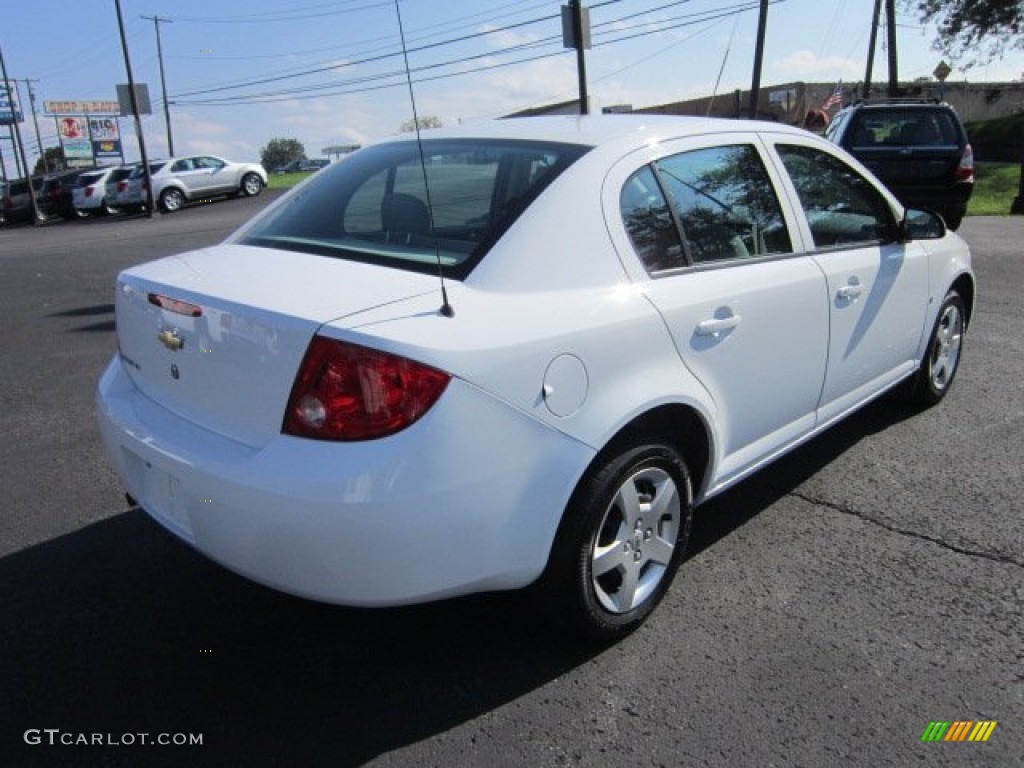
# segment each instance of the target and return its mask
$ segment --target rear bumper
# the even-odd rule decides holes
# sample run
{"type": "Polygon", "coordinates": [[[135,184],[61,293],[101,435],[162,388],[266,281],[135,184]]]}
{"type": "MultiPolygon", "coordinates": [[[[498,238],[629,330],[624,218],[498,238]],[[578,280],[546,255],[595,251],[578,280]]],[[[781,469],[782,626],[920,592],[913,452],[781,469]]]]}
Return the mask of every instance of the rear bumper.
{"type": "Polygon", "coordinates": [[[241,575],[283,591],[332,603],[369,606],[420,602],[478,591],[517,588],[531,583],[544,568],[557,525],[577,479],[594,455],[592,450],[455,378],[433,409],[410,428],[386,439],[356,443],[331,443],[279,435],[259,450],[235,443],[172,414],[140,394],[115,358],[104,372],[97,390],[98,422],[107,453],[126,488],[148,514],[199,551],[241,575]]]}

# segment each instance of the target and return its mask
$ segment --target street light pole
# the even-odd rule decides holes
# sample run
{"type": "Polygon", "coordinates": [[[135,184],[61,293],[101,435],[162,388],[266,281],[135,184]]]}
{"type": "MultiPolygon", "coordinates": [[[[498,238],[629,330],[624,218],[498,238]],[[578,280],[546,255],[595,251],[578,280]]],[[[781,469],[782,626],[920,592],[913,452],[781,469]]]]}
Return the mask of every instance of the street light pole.
{"type": "Polygon", "coordinates": [[[155,26],[158,55],[159,68],[161,83],[168,149],[168,156],[173,158],[174,154],[173,141],[165,76],[160,30],[159,26],[160,22],[173,23],[173,20],[156,16],[141,16],[141,18],[153,21],[155,26]]]}

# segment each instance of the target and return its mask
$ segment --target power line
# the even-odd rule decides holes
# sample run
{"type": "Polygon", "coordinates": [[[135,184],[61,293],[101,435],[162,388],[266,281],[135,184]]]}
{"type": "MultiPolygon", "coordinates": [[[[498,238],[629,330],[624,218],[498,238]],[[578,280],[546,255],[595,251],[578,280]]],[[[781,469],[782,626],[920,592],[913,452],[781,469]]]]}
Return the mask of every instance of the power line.
{"type": "MultiPolygon", "coordinates": [[[[178,101],[177,103],[193,106],[224,106],[240,104],[256,104],[329,97],[375,91],[402,86],[403,82],[383,83],[378,81],[404,76],[404,70],[395,70],[390,72],[356,78],[345,81],[306,86],[259,94],[248,94],[178,101]],[[376,81],[377,85],[365,85],[376,81]]],[[[757,0],[713,10],[680,15],[661,21],[664,25],[654,33],[648,30],[638,33],[624,35],[594,43],[594,47],[600,47],[698,24],[711,23],[758,8],[757,0]]],[[[420,73],[467,62],[550,45],[561,40],[561,35],[554,35],[534,42],[483,53],[412,68],[411,73],[420,73]]],[[[469,71],[458,71],[416,78],[416,83],[431,82],[520,64],[566,54],[566,49],[473,68],[469,71]]],[[[609,36],[622,31],[613,29],[598,34],[609,36]]],[[[770,4],[777,4],[786,0],[773,0],[770,4]]],[[[379,60],[390,56],[379,56],[372,59],[379,60]]],[[[634,29],[639,25],[632,25],[626,29],[634,29]]],[[[348,62],[348,66],[362,62],[348,62]]],[[[683,4],[670,2],[669,6],[683,4]]],[[[608,26],[611,21],[600,26],[608,26]]]]}
{"type": "MultiPolygon", "coordinates": [[[[182,97],[207,94],[281,81],[345,68],[361,64],[400,57],[403,51],[399,50],[346,62],[321,66],[295,73],[285,74],[248,81],[241,83],[182,92],[172,96],[175,100],[182,97]]],[[[555,14],[484,31],[460,36],[408,49],[408,53],[415,53],[487,36],[501,32],[559,18],[559,15],[555,14]]]]}

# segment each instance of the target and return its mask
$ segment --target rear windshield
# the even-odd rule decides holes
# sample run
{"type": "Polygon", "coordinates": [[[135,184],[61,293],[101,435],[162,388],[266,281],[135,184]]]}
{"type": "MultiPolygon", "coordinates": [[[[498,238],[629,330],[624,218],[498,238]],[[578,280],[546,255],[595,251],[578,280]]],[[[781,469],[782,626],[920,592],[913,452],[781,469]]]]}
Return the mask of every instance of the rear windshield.
{"type": "Polygon", "coordinates": [[[894,107],[881,110],[862,110],[855,118],[851,126],[850,146],[857,147],[914,146],[959,146],[960,134],[955,116],[947,110],[935,109],[911,109],[894,107]]]}
{"type": "Polygon", "coordinates": [[[563,170],[588,150],[584,146],[535,142],[483,140],[424,140],[422,163],[415,140],[384,144],[360,151],[318,173],[286,204],[260,220],[244,234],[241,243],[313,253],[416,271],[437,272],[439,262],[446,275],[462,280],[521,213],[563,170]]]}

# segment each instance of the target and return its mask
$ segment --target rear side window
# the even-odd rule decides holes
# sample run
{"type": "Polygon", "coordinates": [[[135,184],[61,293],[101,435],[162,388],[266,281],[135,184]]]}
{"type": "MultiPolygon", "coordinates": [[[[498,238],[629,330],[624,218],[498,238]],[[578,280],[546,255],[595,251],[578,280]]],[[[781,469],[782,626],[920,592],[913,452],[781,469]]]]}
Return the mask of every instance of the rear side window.
{"type": "Polygon", "coordinates": [[[422,161],[415,141],[389,143],[370,147],[315,175],[290,202],[255,224],[241,241],[246,244],[294,250],[424,272],[436,272],[439,260],[446,275],[463,279],[518,216],[557,176],[588,149],[582,146],[536,142],[477,140],[424,140],[422,161]]]}
{"type": "Polygon", "coordinates": [[[634,173],[624,186],[620,196],[620,205],[625,225],[635,249],[650,273],[692,264],[716,263],[792,252],[791,242],[774,187],[757,150],[751,145],[729,145],[695,150],[664,158],[634,173]]]}

